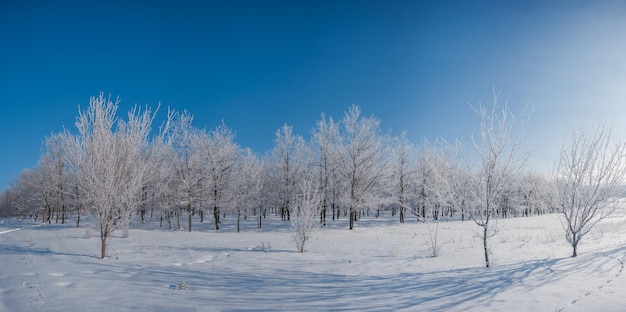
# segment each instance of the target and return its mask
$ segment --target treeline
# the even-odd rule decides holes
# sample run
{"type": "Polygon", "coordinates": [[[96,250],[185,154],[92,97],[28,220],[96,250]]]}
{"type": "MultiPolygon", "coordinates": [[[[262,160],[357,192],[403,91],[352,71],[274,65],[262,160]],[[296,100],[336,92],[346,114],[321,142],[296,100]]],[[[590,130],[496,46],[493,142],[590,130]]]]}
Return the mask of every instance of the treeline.
{"type": "Polygon", "coordinates": [[[340,120],[322,114],[307,140],[294,132],[291,126],[285,125],[277,130],[273,149],[262,156],[236,144],[234,132],[223,124],[207,131],[193,126],[193,116],[188,112],[168,111],[164,122],[156,127],[153,123],[156,113],[149,108],[136,107],[123,118],[118,113],[118,101],[102,95],[91,98],[89,107],[77,115],[76,130],[56,133],[45,138],[41,157],[36,167],[25,171],[0,196],[1,215],[35,219],[48,223],[75,222],[78,227],[82,216],[89,214],[99,219],[103,258],[112,231],[120,229],[127,233],[132,217],[139,215],[141,222],[159,222],[160,226],[191,231],[195,222],[212,222],[219,231],[222,216],[229,214],[238,220],[255,217],[260,228],[267,213],[275,213],[287,222],[290,218],[304,182],[314,186],[314,192],[319,198],[318,222],[322,227],[332,220],[347,218],[351,230],[362,216],[388,211],[402,222],[410,218],[437,220],[442,217],[475,220],[479,225],[490,217],[512,217],[553,212],[556,208],[553,187],[545,176],[522,169],[526,155],[515,142],[511,133],[504,137],[488,137],[501,134],[498,129],[512,130],[513,120],[499,125],[497,116],[512,116],[506,107],[500,112],[495,100],[493,108],[475,108],[481,122],[481,133],[471,142],[478,152],[469,158],[459,146],[440,140],[416,145],[408,141],[405,133],[393,136],[380,130],[380,120],[373,116],[363,116],[359,107],[352,105],[340,120]],[[495,138],[503,143],[494,160],[494,148],[488,146],[495,138]],[[491,129],[484,129],[485,121],[491,122],[491,129]]]}

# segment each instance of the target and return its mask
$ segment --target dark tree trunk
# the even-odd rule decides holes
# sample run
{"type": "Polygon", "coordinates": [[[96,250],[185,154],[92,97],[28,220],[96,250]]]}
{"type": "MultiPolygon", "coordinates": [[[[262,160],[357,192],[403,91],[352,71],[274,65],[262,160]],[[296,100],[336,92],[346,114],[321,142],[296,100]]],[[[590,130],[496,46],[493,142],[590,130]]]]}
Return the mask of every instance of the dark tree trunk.
{"type": "Polygon", "coordinates": [[[107,238],[103,237],[101,239],[101,257],[103,260],[106,256],[107,246],[107,238]]]}
{"type": "Polygon", "coordinates": [[[218,230],[220,229],[220,213],[219,208],[215,205],[213,208],[213,212],[215,224],[215,229],[218,230]]]}
{"type": "Polygon", "coordinates": [[[187,209],[188,215],[188,231],[191,232],[192,232],[192,211],[191,204],[189,201],[187,209]]]}
{"type": "Polygon", "coordinates": [[[354,229],[354,224],[356,220],[356,212],[351,206],[350,211],[350,216],[349,225],[349,229],[352,230],[354,229]]]}
{"type": "Polygon", "coordinates": [[[488,249],[488,245],[487,241],[488,237],[488,229],[487,225],[483,225],[483,242],[485,261],[486,267],[490,267],[490,263],[488,249]]]}
{"type": "Polygon", "coordinates": [[[237,233],[241,232],[240,231],[240,220],[241,214],[240,210],[237,210],[237,233]]]}

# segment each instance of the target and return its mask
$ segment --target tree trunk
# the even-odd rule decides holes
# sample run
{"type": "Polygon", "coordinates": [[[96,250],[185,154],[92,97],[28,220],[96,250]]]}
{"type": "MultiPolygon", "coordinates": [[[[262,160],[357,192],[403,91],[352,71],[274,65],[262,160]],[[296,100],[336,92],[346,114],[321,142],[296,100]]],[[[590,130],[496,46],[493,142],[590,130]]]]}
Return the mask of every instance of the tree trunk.
{"type": "Polygon", "coordinates": [[[241,232],[240,231],[240,217],[241,213],[240,210],[237,210],[237,233],[241,232]]]}
{"type": "Polygon", "coordinates": [[[216,230],[219,230],[220,224],[220,215],[219,208],[216,206],[214,206],[213,213],[214,213],[215,227],[216,230]]]}
{"type": "Polygon", "coordinates": [[[572,257],[577,257],[577,246],[580,240],[579,237],[578,237],[574,235],[572,241],[572,245],[571,243],[573,250],[572,257]]]}
{"type": "Polygon", "coordinates": [[[483,225],[484,232],[483,235],[483,245],[484,249],[485,261],[486,267],[490,267],[489,255],[488,250],[488,245],[487,241],[488,237],[488,227],[486,223],[485,225],[483,225]]]}
{"type": "Polygon", "coordinates": [[[188,213],[188,231],[191,232],[192,232],[192,212],[191,203],[188,203],[187,211],[188,213]]]}
{"type": "Polygon", "coordinates": [[[349,225],[349,229],[352,230],[354,229],[354,224],[356,217],[356,212],[351,206],[350,211],[350,216],[349,225]]]}
{"type": "Polygon", "coordinates": [[[61,194],[61,200],[62,218],[62,222],[60,223],[64,224],[65,223],[66,209],[65,207],[63,194],[61,194]]]}
{"type": "Polygon", "coordinates": [[[106,256],[107,246],[107,238],[105,237],[101,237],[101,257],[103,260],[106,256]]]}

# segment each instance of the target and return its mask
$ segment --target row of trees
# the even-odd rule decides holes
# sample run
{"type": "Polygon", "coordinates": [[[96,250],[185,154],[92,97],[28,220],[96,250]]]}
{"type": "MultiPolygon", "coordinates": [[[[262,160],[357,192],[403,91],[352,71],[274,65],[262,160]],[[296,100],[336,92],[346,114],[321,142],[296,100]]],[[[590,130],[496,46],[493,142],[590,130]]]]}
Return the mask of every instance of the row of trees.
{"type": "Polygon", "coordinates": [[[262,157],[236,144],[234,134],[224,123],[210,130],[195,128],[190,112],[168,111],[165,120],[157,129],[152,129],[156,113],[149,108],[134,107],[123,120],[118,115],[119,101],[101,95],[91,98],[89,107],[78,114],[75,133],[65,131],[45,137],[43,152],[37,167],[26,171],[1,195],[0,210],[4,215],[26,216],[45,222],[66,222],[69,217],[75,217],[77,227],[83,214],[97,216],[101,241],[101,256],[105,258],[109,239],[117,228],[127,235],[131,220],[136,214],[142,223],[157,219],[161,225],[182,230],[181,216],[187,216],[186,230],[192,231],[194,222],[204,222],[208,212],[216,230],[220,230],[221,218],[228,214],[237,218],[237,231],[241,219],[255,216],[259,227],[267,214],[273,212],[293,225],[301,252],[314,216],[318,226],[325,226],[328,221],[346,217],[351,230],[361,216],[389,211],[403,223],[407,217],[436,220],[443,217],[474,221],[482,229],[486,266],[490,266],[488,239],[498,230],[494,221],[501,217],[522,216],[558,211],[564,213],[568,237],[576,253],[577,243],[597,221],[614,209],[613,197],[624,175],[624,149],[622,144],[611,145],[610,129],[599,128],[596,136],[573,136],[571,145],[564,145],[553,179],[523,169],[529,154],[523,151],[523,123],[519,123],[506,105],[499,105],[497,95],[492,105],[472,107],[480,119],[480,128],[472,138],[472,153],[464,151],[460,144],[453,145],[441,140],[416,146],[407,140],[406,133],[395,136],[382,132],[378,118],[363,116],[359,107],[353,105],[338,122],[322,113],[307,142],[287,125],[277,129],[274,148],[262,157]],[[582,163],[588,167],[577,168],[582,163]]]}

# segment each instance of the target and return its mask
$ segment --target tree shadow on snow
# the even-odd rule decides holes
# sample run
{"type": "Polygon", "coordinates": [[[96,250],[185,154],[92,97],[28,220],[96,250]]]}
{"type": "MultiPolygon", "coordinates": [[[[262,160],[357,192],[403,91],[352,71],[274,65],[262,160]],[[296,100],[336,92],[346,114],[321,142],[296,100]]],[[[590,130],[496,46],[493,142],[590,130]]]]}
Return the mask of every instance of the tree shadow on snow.
{"type": "MultiPolygon", "coordinates": [[[[378,276],[359,276],[337,273],[317,273],[285,269],[278,265],[271,268],[252,265],[244,267],[222,267],[218,265],[188,266],[183,267],[138,265],[131,268],[115,263],[105,263],[103,269],[110,272],[99,276],[116,280],[126,280],[136,286],[130,289],[154,288],[156,284],[161,289],[172,289],[173,284],[183,281],[189,284],[189,289],[181,292],[189,303],[206,302],[208,307],[220,310],[237,311],[285,310],[296,311],[322,310],[329,311],[376,311],[425,309],[430,310],[462,310],[470,305],[475,308],[488,307],[499,293],[511,291],[520,296],[527,292],[573,276],[580,278],[581,273],[588,274],[611,273],[615,268],[616,258],[625,255],[626,246],[605,252],[576,257],[533,261],[487,268],[473,268],[428,272],[416,274],[408,273],[378,276]]],[[[155,293],[149,301],[166,300],[155,293]]]]}
{"type": "Polygon", "coordinates": [[[14,245],[8,245],[0,244],[0,255],[5,254],[26,254],[39,255],[43,256],[50,255],[66,256],[75,257],[84,257],[96,259],[100,258],[94,255],[82,254],[71,253],[59,252],[51,250],[47,248],[33,248],[14,245]]]}
{"type": "MultiPolygon", "coordinates": [[[[271,308],[273,302],[285,303],[289,310],[296,309],[306,310],[310,308],[329,310],[344,310],[373,311],[406,309],[426,307],[430,310],[441,310],[460,309],[464,303],[471,301],[475,307],[490,303],[496,295],[514,287],[520,292],[527,292],[537,288],[577,274],[583,270],[597,275],[607,269],[606,262],[614,261],[609,255],[624,252],[624,247],[613,251],[572,258],[540,260],[488,268],[476,268],[429,272],[421,274],[404,274],[388,276],[349,276],[338,274],[320,274],[301,272],[278,271],[267,273],[256,273],[238,276],[237,272],[230,272],[217,279],[223,283],[220,288],[243,292],[248,300],[254,293],[256,298],[250,301],[264,309],[263,303],[271,308]],[[268,291],[276,296],[267,296],[268,291]],[[301,293],[307,293],[311,296],[302,296],[301,293]]],[[[225,306],[237,305],[238,297],[222,297],[220,301],[228,301],[225,306]]]]}

